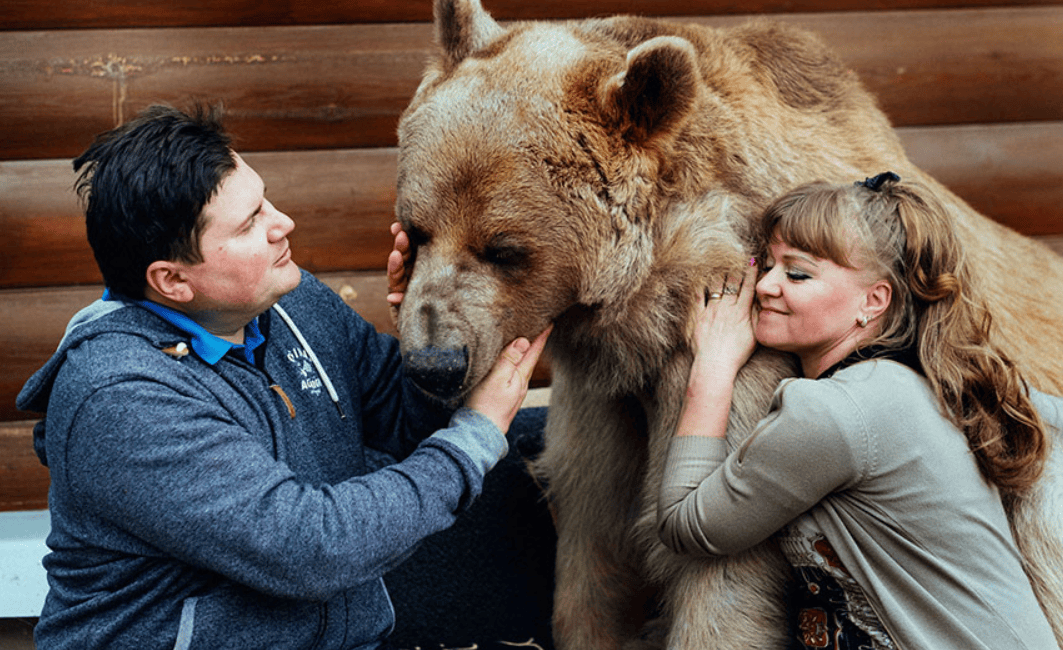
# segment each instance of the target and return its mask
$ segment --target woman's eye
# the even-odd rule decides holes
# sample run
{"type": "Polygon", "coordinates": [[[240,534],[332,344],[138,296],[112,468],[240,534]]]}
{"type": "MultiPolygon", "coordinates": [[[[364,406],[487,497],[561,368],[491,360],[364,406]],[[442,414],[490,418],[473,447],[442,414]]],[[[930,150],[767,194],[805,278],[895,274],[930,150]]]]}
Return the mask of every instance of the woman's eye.
{"type": "Polygon", "coordinates": [[[801,271],[792,269],[786,272],[786,277],[792,281],[800,281],[808,279],[812,277],[807,274],[801,271]]]}

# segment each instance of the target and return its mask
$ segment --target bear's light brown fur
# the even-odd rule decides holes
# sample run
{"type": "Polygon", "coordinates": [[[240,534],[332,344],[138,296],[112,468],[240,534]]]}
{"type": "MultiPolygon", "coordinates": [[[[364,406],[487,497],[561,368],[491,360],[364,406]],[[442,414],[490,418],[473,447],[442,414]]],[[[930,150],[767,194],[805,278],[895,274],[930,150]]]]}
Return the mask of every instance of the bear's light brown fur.
{"type": "MultiPolygon", "coordinates": [[[[473,0],[436,0],[436,27],[441,49],[401,121],[397,214],[415,244],[416,261],[398,323],[405,353],[429,387],[470,386],[483,376],[505,342],[556,325],[549,344],[553,381],[545,451],[539,462],[556,512],[559,539],[554,630],[559,649],[592,650],[644,645],[686,649],[783,647],[782,585],[788,568],[770,543],[738,556],[716,560],[675,556],[657,541],[654,522],[663,455],[680,411],[690,359],[691,313],[703,288],[746,264],[749,225],[770,199],[800,183],[816,179],[852,182],[888,170],[935,188],[950,208],[998,319],[1000,340],[1039,389],[1063,394],[1063,301],[1063,261],[1049,250],[988,220],[909,163],[888,121],[856,79],[810,33],[762,21],[723,30],[628,17],[560,23],[518,23],[503,29],[473,0]]],[[[1016,511],[1017,526],[1045,608],[1063,640],[1063,568],[1058,547],[1063,479],[1058,456],[1038,491],[1016,511]]],[[[728,438],[736,445],[760,417],[778,380],[796,370],[786,357],[759,352],[740,376],[728,438]]]]}

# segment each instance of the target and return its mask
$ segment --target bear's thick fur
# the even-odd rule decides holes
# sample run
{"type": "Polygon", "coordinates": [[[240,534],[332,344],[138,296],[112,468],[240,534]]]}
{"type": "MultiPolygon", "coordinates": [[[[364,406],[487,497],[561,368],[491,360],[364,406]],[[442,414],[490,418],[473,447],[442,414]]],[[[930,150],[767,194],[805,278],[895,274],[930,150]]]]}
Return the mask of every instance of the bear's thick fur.
{"type": "MultiPolygon", "coordinates": [[[[908,161],[886,117],[857,79],[809,32],[761,21],[725,30],[630,17],[552,23],[518,23],[502,28],[473,0],[435,0],[436,30],[440,50],[400,123],[397,216],[413,241],[416,261],[398,321],[406,360],[425,387],[452,398],[482,378],[505,343],[518,336],[532,337],[554,323],[549,349],[553,380],[545,447],[538,466],[547,481],[558,533],[553,636],[563,650],[594,650],[641,646],[692,649],[783,647],[785,563],[769,543],[738,556],[715,560],[676,556],[658,543],[654,511],[665,451],[680,412],[691,356],[692,310],[707,284],[714,286],[748,262],[749,225],[771,199],[798,184],[816,179],[854,182],[888,169],[933,188],[955,215],[956,225],[995,313],[1000,340],[1037,388],[1063,394],[1063,300],[1063,258],[979,214],[908,161]]],[[[1063,561],[1060,554],[1063,472],[1059,452],[1038,490],[1015,508],[1016,527],[1043,605],[1063,641],[1063,561]]],[[[779,379],[796,371],[787,357],[759,351],[739,377],[728,439],[737,445],[761,416],[779,379]]]]}

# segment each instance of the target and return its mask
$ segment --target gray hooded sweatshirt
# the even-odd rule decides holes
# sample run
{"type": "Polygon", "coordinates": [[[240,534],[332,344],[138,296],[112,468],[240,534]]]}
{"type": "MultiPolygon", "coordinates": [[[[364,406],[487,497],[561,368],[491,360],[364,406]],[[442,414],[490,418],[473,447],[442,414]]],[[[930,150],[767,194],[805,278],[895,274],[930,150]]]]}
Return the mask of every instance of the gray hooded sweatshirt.
{"type": "Polygon", "coordinates": [[[19,408],[47,413],[34,433],[35,450],[51,471],[49,552],[45,559],[50,589],[36,632],[39,650],[74,649],[375,648],[394,626],[394,613],[381,577],[410,554],[424,537],[449,526],[480,492],[485,473],[508,451],[504,435],[484,416],[465,408],[457,411],[428,397],[405,378],[396,339],[378,333],[320,281],[304,273],[300,286],[257,320],[265,339],[251,364],[240,349],[231,351],[212,364],[200,357],[186,332],[138,304],[124,300],[98,301],[76,315],[55,355],[27,383],[18,397],[19,408]],[[401,461],[373,471],[371,448],[401,461]]]}

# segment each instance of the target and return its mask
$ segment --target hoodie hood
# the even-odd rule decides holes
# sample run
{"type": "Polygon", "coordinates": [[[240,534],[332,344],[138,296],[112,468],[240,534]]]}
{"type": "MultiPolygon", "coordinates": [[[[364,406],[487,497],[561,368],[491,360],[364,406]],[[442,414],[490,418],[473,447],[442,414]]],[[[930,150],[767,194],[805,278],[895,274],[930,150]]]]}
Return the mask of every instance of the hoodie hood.
{"type": "MultiPolygon", "coordinates": [[[[166,353],[178,357],[186,355],[190,348],[195,349],[195,342],[180,324],[173,322],[149,307],[143,307],[127,299],[117,297],[96,301],[80,311],[72,318],[56,351],[46,364],[27,381],[16,399],[16,405],[23,410],[46,413],[55,382],[70,352],[88,340],[101,335],[133,335],[166,353]]],[[[341,419],[346,419],[338,394],[322,364],[292,319],[278,303],[271,308],[287,326],[298,341],[306,358],[311,362],[341,419]]],[[[48,465],[45,447],[45,420],[41,419],[34,427],[34,449],[42,463],[48,465]]],[[[268,329],[268,316],[263,325],[268,329]]]]}
{"type": "MultiPolygon", "coordinates": [[[[55,381],[66,360],[68,352],[86,341],[102,334],[123,333],[148,339],[156,346],[163,348],[188,339],[185,335],[145,309],[125,300],[105,300],[100,299],[94,302],[77,313],[70,321],[56,351],[40,369],[30,377],[16,398],[16,406],[22,410],[46,414],[55,381]]],[[[41,419],[34,427],[34,449],[43,465],[48,465],[45,450],[45,420],[41,419]]]]}
{"type": "Polygon", "coordinates": [[[131,303],[120,301],[111,301],[97,300],[75,314],[69,323],[56,351],[41,369],[32,375],[16,397],[16,406],[25,411],[46,412],[53,384],[66,358],[67,352],[85,340],[104,332],[116,331],[114,326],[116,319],[108,317],[120,310],[135,307],[131,303]]]}

